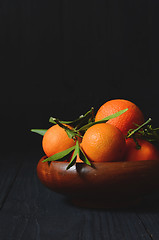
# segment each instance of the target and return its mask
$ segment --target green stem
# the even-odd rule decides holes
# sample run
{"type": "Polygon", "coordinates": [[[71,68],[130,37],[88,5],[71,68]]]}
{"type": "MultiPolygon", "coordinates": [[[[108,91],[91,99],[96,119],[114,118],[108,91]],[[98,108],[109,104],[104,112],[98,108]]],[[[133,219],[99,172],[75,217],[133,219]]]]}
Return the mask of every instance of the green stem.
{"type": "Polygon", "coordinates": [[[129,133],[128,134],[126,137],[126,138],[130,138],[131,137],[136,133],[142,128],[150,122],[153,120],[150,118],[148,120],[137,128],[133,130],[129,133]]]}
{"type": "Polygon", "coordinates": [[[135,136],[132,137],[136,145],[136,149],[138,149],[138,151],[141,147],[138,142],[135,136]]]}

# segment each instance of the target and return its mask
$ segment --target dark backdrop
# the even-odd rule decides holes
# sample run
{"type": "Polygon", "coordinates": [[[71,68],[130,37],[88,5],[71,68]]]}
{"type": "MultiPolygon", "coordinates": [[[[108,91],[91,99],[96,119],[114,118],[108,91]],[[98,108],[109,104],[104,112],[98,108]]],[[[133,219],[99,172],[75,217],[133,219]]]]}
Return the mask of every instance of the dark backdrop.
{"type": "Polygon", "coordinates": [[[146,117],[151,116],[155,124],[159,123],[158,104],[158,79],[159,75],[158,64],[159,45],[158,24],[158,10],[159,4],[157,0],[128,0],[123,1],[115,0],[72,1],[64,0],[56,0],[52,1],[46,0],[2,0],[0,4],[0,60],[1,82],[0,92],[1,122],[1,148],[3,152],[14,151],[32,151],[41,149],[41,137],[29,132],[30,128],[49,128],[48,120],[51,115],[63,119],[74,119],[94,106],[96,110],[106,101],[113,98],[124,98],[135,102],[144,112],[146,117]]]}

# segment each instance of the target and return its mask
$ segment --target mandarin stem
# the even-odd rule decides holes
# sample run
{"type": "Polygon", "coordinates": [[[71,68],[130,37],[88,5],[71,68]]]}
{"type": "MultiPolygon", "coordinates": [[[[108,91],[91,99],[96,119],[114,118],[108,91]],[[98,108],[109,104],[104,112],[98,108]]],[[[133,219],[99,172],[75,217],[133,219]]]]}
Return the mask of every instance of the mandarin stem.
{"type": "Polygon", "coordinates": [[[150,122],[153,120],[150,118],[148,120],[137,128],[131,131],[126,137],[126,139],[132,137],[132,135],[134,135],[136,133],[142,128],[150,122]]]}

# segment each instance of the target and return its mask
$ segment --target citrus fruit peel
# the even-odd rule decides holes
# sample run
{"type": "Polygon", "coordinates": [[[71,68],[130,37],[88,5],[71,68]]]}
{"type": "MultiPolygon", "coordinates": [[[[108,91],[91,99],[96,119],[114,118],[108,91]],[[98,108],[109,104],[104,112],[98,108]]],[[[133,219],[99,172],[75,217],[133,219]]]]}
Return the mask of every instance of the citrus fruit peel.
{"type": "MultiPolygon", "coordinates": [[[[71,167],[76,163],[77,155],[78,155],[81,160],[86,164],[90,166],[91,166],[91,164],[81,147],[79,142],[78,137],[82,138],[87,129],[96,124],[105,123],[109,120],[119,116],[127,111],[129,109],[124,109],[117,112],[105,118],[95,122],[94,113],[94,108],[92,107],[90,111],[89,111],[85,114],[80,116],[79,118],[72,121],[62,121],[56,118],[52,117],[50,117],[49,122],[54,123],[52,124],[57,124],[65,130],[69,138],[71,138],[75,141],[75,145],[63,151],[56,153],[49,157],[42,161],[44,162],[59,161],[64,161],[69,158],[70,155],[72,155],[71,159],[67,167],[67,170],[71,167]],[[72,128],[70,128],[65,124],[69,124],[72,128]]],[[[32,132],[39,134],[43,136],[46,132],[48,130],[44,129],[31,129],[32,132]]]]}

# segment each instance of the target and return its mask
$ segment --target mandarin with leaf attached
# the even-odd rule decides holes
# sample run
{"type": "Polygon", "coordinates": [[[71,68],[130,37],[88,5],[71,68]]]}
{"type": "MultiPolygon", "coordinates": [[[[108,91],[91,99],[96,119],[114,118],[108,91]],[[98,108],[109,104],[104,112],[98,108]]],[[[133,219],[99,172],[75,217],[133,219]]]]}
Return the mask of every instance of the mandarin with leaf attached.
{"type": "Polygon", "coordinates": [[[75,141],[73,139],[69,138],[66,132],[63,128],[58,125],[53,125],[55,126],[50,127],[46,132],[43,137],[42,144],[43,149],[48,158],[49,157],[59,152],[61,152],[75,145],[75,141]]]}
{"type": "Polygon", "coordinates": [[[126,135],[128,131],[128,130],[136,128],[136,124],[141,125],[144,121],[144,116],[142,112],[137,105],[132,102],[124,99],[114,99],[109,101],[108,101],[101,106],[97,112],[96,116],[95,117],[95,121],[98,121],[108,116],[126,108],[128,108],[128,111],[117,117],[109,120],[108,123],[109,123],[115,126],[121,130],[124,135],[126,135]]]}

